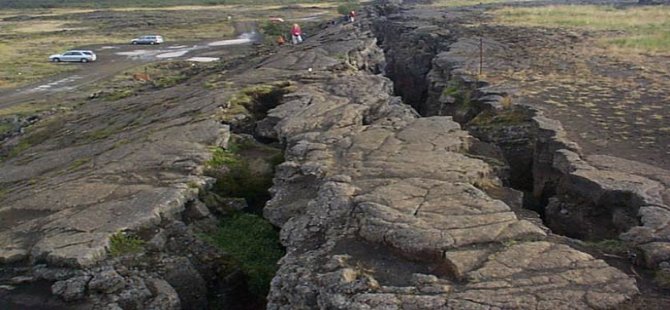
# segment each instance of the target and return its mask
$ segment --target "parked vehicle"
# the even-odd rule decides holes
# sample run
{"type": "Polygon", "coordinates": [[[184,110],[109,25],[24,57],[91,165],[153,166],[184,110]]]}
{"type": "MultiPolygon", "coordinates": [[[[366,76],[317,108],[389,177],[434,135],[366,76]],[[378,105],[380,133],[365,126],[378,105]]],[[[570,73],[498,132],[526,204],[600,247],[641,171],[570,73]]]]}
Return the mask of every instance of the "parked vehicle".
{"type": "Polygon", "coordinates": [[[49,60],[53,62],[80,62],[84,63],[92,61],[96,61],[97,57],[93,51],[87,50],[71,50],[65,52],[61,54],[56,54],[49,56],[49,60]]]}
{"type": "Polygon", "coordinates": [[[131,44],[151,44],[151,45],[164,43],[164,41],[163,37],[159,35],[145,35],[131,40],[131,44]]]}

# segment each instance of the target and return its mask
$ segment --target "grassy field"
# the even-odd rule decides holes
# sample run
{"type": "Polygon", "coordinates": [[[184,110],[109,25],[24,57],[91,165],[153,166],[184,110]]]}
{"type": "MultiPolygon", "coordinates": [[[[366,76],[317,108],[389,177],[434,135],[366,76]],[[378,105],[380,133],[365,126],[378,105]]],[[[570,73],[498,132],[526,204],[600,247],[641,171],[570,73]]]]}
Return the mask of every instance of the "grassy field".
{"type": "Polygon", "coordinates": [[[198,5],[152,8],[127,7],[100,10],[73,8],[6,10],[0,11],[0,67],[0,88],[20,86],[54,74],[75,70],[77,66],[56,66],[46,61],[49,55],[68,49],[92,45],[109,44],[126,44],[134,37],[148,33],[157,33],[162,35],[169,41],[190,41],[229,37],[234,34],[234,22],[264,20],[269,16],[281,16],[289,19],[302,17],[319,11],[335,14],[336,6],[341,2],[322,2],[324,3],[297,5],[288,8],[282,5],[249,6],[227,5],[205,6],[198,5]],[[228,16],[232,16],[232,20],[228,20],[228,16]]]}
{"type": "Polygon", "coordinates": [[[0,8],[38,8],[77,7],[109,8],[112,7],[160,7],[180,5],[223,5],[234,4],[255,5],[278,4],[282,5],[300,3],[318,3],[323,2],[318,0],[94,0],[96,1],[85,0],[0,0],[0,8]]]}
{"type": "Polygon", "coordinates": [[[532,0],[435,0],[431,3],[424,6],[447,7],[461,7],[474,6],[482,4],[501,3],[507,3],[526,2],[532,0]]]}
{"type": "MultiPolygon", "coordinates": [[[[47,57],[51,54],[62,52],[64,50],[84,46],[102,44],[126,44],[131,39],[146,32],[159,33],[171,40],[195,40],[207,38],[220,38],[232,35],[234,30],[230,22],[221,17],[218,21],[212,20],[205,23],[196,24],[190,27],[163,25],[152,27],[132,25],[96,25],[83,19],[66,22],[60,21],[28,21],[0,22],[0,65],[3,69],[0,73],[0,87],[11,87],[31,82],[53,74],[75,70],[76,66],[57,66],[48,62],[47,57]]],[[[77,17],[68,14],[68,18],[77,17]]]]}
{"type": "Polygon", "coordinates": [[[667,54],[670,48],[670,6],[647,6],[620,8],[609,6],[577,5],[569,6],[549,6],[526,8],[505,8],[495,11],[496,21],[505,24],[535,27],[556,27],[593,30],[607,32],[600,41],[605,45],[633,52],[641,52],[667,54]]]}

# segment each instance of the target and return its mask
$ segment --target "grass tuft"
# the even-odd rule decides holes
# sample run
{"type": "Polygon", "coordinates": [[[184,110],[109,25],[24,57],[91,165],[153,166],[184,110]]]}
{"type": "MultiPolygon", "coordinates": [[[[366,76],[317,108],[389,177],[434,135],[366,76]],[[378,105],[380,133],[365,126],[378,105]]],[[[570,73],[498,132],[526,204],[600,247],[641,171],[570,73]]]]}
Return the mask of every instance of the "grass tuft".
{"type": "Polygon", "coordinates": [[[123,232],[118,232],[110,237],[110,241],[109,254],[114,257],[123,256],[123,255],[139,253],[143,251],[144,247],[144,241],[137,237],[136,236],[128,235],[123,232]]]}

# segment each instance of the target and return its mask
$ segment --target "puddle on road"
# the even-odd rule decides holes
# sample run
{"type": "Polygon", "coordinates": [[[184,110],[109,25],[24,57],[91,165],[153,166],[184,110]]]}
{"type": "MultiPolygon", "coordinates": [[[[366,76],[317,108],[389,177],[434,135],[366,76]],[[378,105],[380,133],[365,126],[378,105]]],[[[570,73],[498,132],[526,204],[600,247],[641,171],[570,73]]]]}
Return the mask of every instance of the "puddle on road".
{"type": "Polygon", "coordinates": [[[213,57],[194,57],[187,59],[187,61],[198,62],[212,62],[217,61],[221,58],[213,57]]]}
{"type": "Polygon", "coordinates": [[[61,85],[73,82],[78,80],[83,77],[76,75],[74,75],[69,77],[56,81],[41,85],[27,90],[26,93],[39,92],[47,91],[62,90],[66,90],[73,89],[73,87],[59,86],[61,85]]]}
{"type": "Polygon", "coordinates": [[[157,58],[173,58],[180,57],[184,55],[190,51],[191,50],[181,50],[183,51],[178,51],[160,54],[156,55],[157,58]]]}
{"type": "Polygon", "coordinates": [[[208,46],[220,46],[237,45],[251,43],[255,41],[256,41],[258,34],[255,32],[248,32],[242,34],[236,39],[225,40],[213,42],[209,43],[208,46]]]}
{"type": "Polygon", "coordinates": [[[124,52],[119,52],[115,53],[116,55],[125,56],[140,56],[149,54],[152,51],[144,50],[136,50],[132,51],[124,52]]]}

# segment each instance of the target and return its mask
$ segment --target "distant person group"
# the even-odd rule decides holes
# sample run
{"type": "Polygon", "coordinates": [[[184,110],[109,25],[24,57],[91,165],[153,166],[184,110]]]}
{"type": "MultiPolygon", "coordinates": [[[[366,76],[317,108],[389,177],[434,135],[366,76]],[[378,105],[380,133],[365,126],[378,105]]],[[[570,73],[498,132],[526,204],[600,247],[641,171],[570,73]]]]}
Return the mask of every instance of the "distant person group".
{"type": "MultiPolygon", "coordinates": [[[[291,42],[294,46],[303,42],[303,33],[301,28],[299,24],[294,23],[291,28],[290,32],[291,38],[291,42]]],[[[356,12],[353,10],[348,13],[349,14],[344,15],[345,22],[354,23],[357,15],[356,12]]],[[[278,45],[284,45],[286,42],[284,35],[279,35],[276,41],[278,45]]],[[[272,21],[279,21],[283,22],[285,20],[278,18],[273,18],[272,21]]]]}

